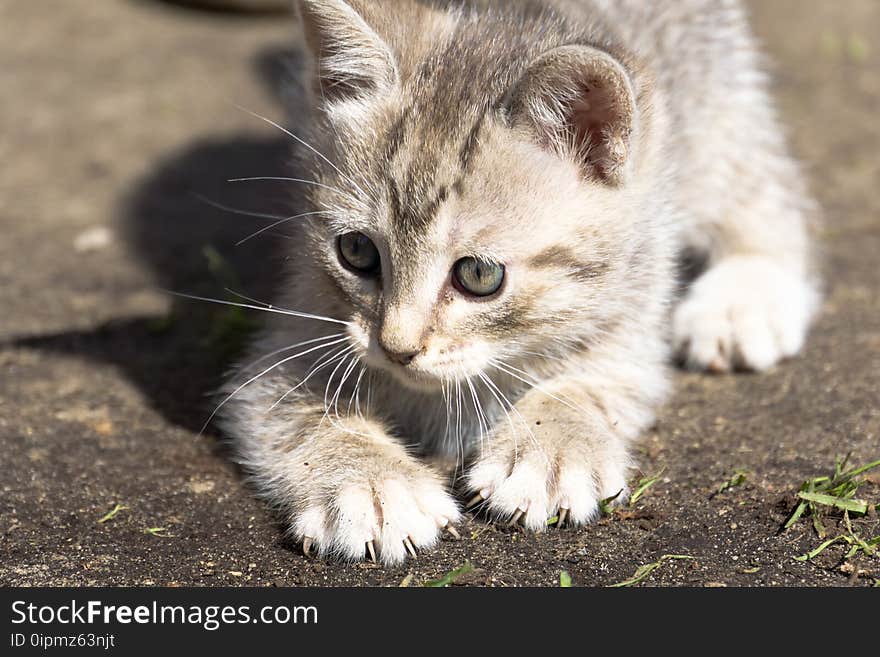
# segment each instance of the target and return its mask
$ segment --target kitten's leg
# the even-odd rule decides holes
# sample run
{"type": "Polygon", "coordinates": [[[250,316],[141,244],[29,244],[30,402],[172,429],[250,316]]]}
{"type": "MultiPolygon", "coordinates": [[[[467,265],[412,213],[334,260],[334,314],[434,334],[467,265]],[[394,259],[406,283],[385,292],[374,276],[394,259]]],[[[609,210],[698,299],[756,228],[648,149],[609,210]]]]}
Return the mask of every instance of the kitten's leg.
{"type": "Polygon", "coordinates": [[[686,235],[687,246],[707,256],[708,268],[696,281],[674,315],[673,330],[676,349],[690,368],[727,371],[733,368],[763,370],[801,350],[818,298],[815,282],[810,280],[810,248],[806,222],[813,208],[797,165],[788,155],[764,89],[748,89],[724,99],[727,105],[695,150],[709,154],[709,160],[692,168],[699,173],[683,183],[691,195],[685,202],[685,209],[695,218],[686,235]]]}
{"type": "Polygon", "coordinates": [[[295,538],[302,543],[307,555],[313,546],[320,555],[333,555],[354,561],[377,556],[386,564],[398,563],[416,548],[433,546],[444,528],[455,534],[453,525],[461,516],[438,474],[414,458],[376,421],[358,416],[336,417],[333,411],[326,415],[322,401],[302,397],[266,412],[278,395],[265,393],[273,386],[261,382],[255,391],[246,390],[226,415],[225,429],[235,440],[238,455],[260,493],[283,513],[295,538]]]}
{"type": "Polygon", "coordinates": [[[636,361],[621,363],[620,379],[571,377],[550,381],[530,390],[514,406],[509,419],[500,420],[489,439],[484,442],[465,480],[475,502],[480,502],[496,518],[518,522],[535,531],[547,529],[547,519],[558,513],[560,524],[580,525],[598,518],[600,500],[614,497],[617,504],[627,497],[627,473],[632,464],[629,452],[630,444],[653,419],[652,406],[665,393],[665,380],[662,364],[652,365],[636,361]]]}

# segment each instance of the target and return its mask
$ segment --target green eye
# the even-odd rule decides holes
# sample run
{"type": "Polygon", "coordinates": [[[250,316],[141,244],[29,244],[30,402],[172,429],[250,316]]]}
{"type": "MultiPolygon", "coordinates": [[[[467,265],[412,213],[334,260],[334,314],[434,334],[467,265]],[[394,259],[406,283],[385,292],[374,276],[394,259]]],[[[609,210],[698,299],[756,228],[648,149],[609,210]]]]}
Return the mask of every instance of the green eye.
{"type": "Polygon", "coordinates": [[[505,269],[502,265],[470,257],[466,257],[457,261],[453,268],[453,277],[455,285],[463,292],[476,296],[490,296],[499,290],[504,280],[505,269]]]}
{"type": "Polygon", "coordinates": [[[359,274],[370,275],[377,273],[380,266],[380,255],[374,243],[365,235],[359,232],[351,232],[341,235],[338,239],[338,247],[340,258],[345,266],[359,274]]]}

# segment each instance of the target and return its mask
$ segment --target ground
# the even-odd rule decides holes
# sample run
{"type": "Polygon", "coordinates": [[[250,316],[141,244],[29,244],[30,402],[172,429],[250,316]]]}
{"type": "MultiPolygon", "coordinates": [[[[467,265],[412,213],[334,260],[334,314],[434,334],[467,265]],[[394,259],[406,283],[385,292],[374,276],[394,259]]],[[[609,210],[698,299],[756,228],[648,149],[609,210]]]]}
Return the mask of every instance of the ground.
{"type": "MultiPolygon", "coordinates": [[[[477,585],[557,585],[562,570],[579,586],[620,583],[665,554],[689,555],[690,560],[666,560],[642,582],[648,585],[872,585],[880,575],[879,557],[844,558],[845,547],[834,545],[809,563],[793,559],[822,542],[806,519],[780,533],[802,480],[833,470],[835,458],[851,451],[853,464],[880,458],[880,191],[880,42],[880,6],[872,0],[750,2],[755,27],[771,57],[775,96],[826,216],[821,241],[826,290],[821,315],[803,355],[765,374],[733,377],[677,374],[677,391],[638,453],[643,475],[662,474],[636,504],[589,527],[530,535],[469,518],[461,528],[462,541],[448,540],[399,568],[321,562],[303,556],[232,465],[212,429],[199,436],[214,386],[249,319],[210,307],[172,301],[161,289],[221,293],[225,283],[260,291],[276,267],[260,238],[232,246],[263,223],[210,206],[201,197],[239,208],[268,208],[281,200],[265,187],[245,189],[223,182],[238,175],[279,175],[286,145],[270,128],[236,108],[237,104],[276,118],[283,115],[273,89],[292,39],[288,17],[213,13],[145,0],[64,1],[0,3],[0,162],[0,309],[0,585],[374,585],[421,584],[470,561],[474,569],[457,583],[477,585]],[[719,494],[715,491],[739,469],[748,471],[744,483],[719,494]],[[98,521],[118,505],[124,506],[109,520],[98,521]]],[[[878,502],[880,481],[874,474],[857,495],[878,502]]],[[[875,515],[852,527],[866,537],[879,534],[875,515]]],[[[831,515],[830,536],[843,530],[839,517],[831,515]]]]}

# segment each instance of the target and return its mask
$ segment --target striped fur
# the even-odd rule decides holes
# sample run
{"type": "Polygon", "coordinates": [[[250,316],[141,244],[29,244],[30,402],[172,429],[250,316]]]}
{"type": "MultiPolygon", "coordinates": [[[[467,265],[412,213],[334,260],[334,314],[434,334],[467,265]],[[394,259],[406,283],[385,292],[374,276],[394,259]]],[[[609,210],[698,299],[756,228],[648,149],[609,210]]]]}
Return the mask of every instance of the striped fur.
{"type": "Polygon", "coordinates": [[[596,517],[598,501],[625,489],[630,447],[666,395],[670,344],[696,369],[766,368],[799,350],[815,303],[806,222],[813,208],[797,166],[787,153],[742,9],[736,0],[681,0],[656,4],[632,0],[476,0],[469,2],[414,0],[301,0],[299,7],[312,60],[310,112],[292,117],[292,128],[311,145],[297,149],[297,177],[317,181],[301,196],[314,214],[301,223],[279,306],[339,320],[335,325],[275,314],[253,346],[253,358],[278,351],[278,363],[292,344],[316,339],[317,349],[264,372],[243,366],[229,385],[223,421],[259,491],[282,511],[295,537],[323,553],[360,560],[373,548],[389,564],[403,559],[409,546],[429,547],[460,512],[428,456],[451,458],[461,488],[480,494],[490,514],[542,530],[547,517],[564,509],[569,523],[580,524],[596,517]],[[504,265],[507,275],[499,292],[487,298],[467,298],[451,281],[453,264],[466,256],[504,265]],[[363,232],[375,243],[382,261],[380,277],[362,278],[341,265],[335,243],[340,233],[363,232]],[[685,249],[705,255],[708,268],[674,313],[676,256],[685,249]],[[386,353],[417,353],[405,367],[386,353]]]}

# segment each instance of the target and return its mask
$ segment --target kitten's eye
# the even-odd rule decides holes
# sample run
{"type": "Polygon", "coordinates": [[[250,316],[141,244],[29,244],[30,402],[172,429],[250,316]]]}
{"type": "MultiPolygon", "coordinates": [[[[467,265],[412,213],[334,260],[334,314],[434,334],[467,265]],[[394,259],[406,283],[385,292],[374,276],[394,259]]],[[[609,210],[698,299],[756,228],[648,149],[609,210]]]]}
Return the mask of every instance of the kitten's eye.
{"type": "Polygon", "coordinates": [[[374,243],[365,235],[359,232],[351,232],[341,235],[338,239],[338,249],[343,264],[357,273],[364,275],[371,275],[378,272],[380,264],[380,255],[374,243]]]}
{"type": "Polygon", "coordinates": [[[457,287],[464,292],[476,296],[488,296],[498,291],[504,281],[505,269],[502,265],[470,257],[466,257],[457,261],[453,268],[453,277],[457,287]]]}

